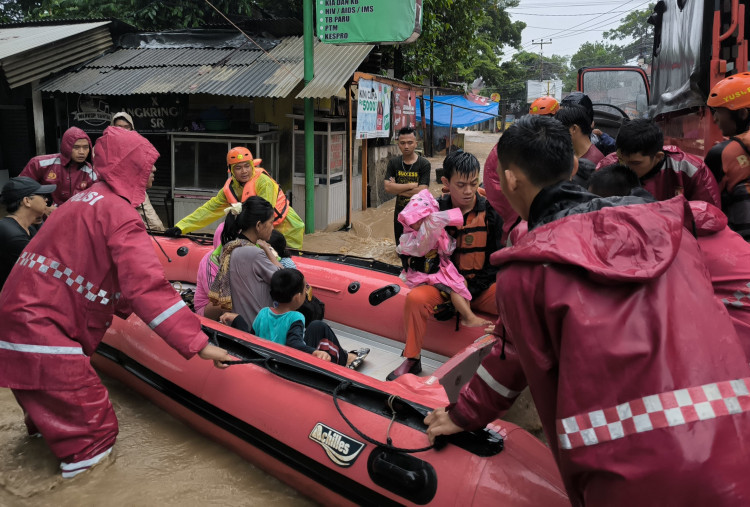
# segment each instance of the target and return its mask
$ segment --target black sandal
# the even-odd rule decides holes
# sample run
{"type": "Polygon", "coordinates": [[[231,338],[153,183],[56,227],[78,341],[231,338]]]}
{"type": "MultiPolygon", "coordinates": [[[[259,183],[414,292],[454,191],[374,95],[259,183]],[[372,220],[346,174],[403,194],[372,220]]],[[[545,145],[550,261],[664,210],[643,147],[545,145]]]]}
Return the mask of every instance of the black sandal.
{"type": "Polygon", "coordinates": [[[369,354],[370,350],[369,348],[362,348],[351,352],[356,354],[356,357],[347,367],[354,370],[358,369],[364,361],[365,357],[369,354]]]}

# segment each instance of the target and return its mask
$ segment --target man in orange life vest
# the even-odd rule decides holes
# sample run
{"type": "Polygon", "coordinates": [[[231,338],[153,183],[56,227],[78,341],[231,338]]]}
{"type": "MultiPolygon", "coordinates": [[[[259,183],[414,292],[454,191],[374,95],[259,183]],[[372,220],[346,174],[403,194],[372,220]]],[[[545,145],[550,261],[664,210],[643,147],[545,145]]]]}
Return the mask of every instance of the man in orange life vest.
{"type": "MultiPolygon", "coordinates": [[[[471,305],[472,310],[497,315],[495,299],[495,278],[498,269],[490,264],[490,255],[501,248],[502,220],[486,199],[478,193],[480,165],[476,157],[469,153],[459,151],[447,156],[443,164],[444,174],[442,182],[450,191],[437,200],[441,211],[459,207],[464,217],[464,225],[460,227],[446,227],[446,232],[456,239],[456,246],[451,260],[465,279],[467,287],[472,296],[471,305]]],[[[399,367],[388,375],[387,380],[393,380],[406,373],[418,374],[421,370],[421,348],[426,330],[427,319],[435,313],[435,307],[444,302],[440,289],[429,285],[420,285],[411,290],[407,296],[404,311],[406,343],[403,355],[406,359],[399,367]]]]}
{"type": "Polygon", "coordinates": [[[261,159],[253,159],[252,153],[246,147],[233,147],[227,155],[229,177],[223,189],[215,196],[164,233],[168,236],[175,236],[197,230],[224,216],[224,209],[233,203],[244,202],[248,197],[256,195],[265,199],[273,205],[275,212],[274,228],[284,235],[289,249],[301,249],[304,230],[304,223],[288,203],[286,196],[280,187],[260,165],[261,159]]]}

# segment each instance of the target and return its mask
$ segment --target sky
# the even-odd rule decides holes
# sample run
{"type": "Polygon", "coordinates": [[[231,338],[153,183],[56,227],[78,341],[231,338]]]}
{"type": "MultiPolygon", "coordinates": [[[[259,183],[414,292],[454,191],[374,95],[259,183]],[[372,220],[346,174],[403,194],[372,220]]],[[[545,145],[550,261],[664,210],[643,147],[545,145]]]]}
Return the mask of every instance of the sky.
{"type": "MultiPolygon", "coordinates": [[[[648,6],[649,1],[637,0],[604,1],[600,0],[520,0],[518,7],[508,9],[512,21],[524,21],[527,26],[522,33],[522,50],[539,53],[540,45],[532,42],[542,40],[549,43],[543,45],[543,56],[552,54],[570,56],[576,53],[583,43],[601,41],[603,32],[616,27],[621,23],[621,19],[633,10],[642,10],[648,6]]],[[[517,50],[507,47],[502,61],[509,60],[517,50]]]]}

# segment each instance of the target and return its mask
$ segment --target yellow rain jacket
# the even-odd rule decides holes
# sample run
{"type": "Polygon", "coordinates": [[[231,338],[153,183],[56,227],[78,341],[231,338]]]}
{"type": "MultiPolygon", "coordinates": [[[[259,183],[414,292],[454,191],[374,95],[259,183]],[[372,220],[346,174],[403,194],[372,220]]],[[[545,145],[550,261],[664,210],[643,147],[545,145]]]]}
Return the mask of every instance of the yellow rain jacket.
{"type": "MultiPolygon", "coordinates": [[[[222,189],[218,194],[175,225],[185,234],[197,230],[208,225],[224,216],[224,209],[230,205],[222,189]]],[[[304,223],[290,206],[285,219],[279,224],[275,228],[284,235],[289,249],[301,249],[303,243],[304,223]]],[[[277,185],[274,180],[262,173],[255,183],[255,194],[275,206],[277,199],[277,185]]],[[[236,195],[242,195],[243,188],[232,175],[232,187],[236,195]]]]}

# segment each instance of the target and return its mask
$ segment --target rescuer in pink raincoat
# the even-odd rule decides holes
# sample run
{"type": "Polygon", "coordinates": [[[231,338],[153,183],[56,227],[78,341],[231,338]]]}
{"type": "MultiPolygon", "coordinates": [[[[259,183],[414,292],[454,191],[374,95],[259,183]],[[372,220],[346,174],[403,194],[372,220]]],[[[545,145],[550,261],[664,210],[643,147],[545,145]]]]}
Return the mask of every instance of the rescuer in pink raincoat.
{"type": "Polygon", "coordinates": [[[60,153],[36,156],[31,159],[23,170],[20,175],[30,177],[43,185],[54,184],[57,188],[52,194],[54,205],[60,205],[76,194],[88,189],[99,179],[92,167],[92,158],[91,141],[88,135],[78,127],[71,127],[62,135],[60,153]]]}
{"type": "Polygon", "coordinates": [[[664,138],[661,130],[653,121],[646,119],[634,119],[623,124],[618,133],[616,140],[617,151],[608,155],[597,163],[597,169],[619,162],[627,166],[637,174],[643,187],[658,200],[666,200],[678,195],[683,195],[689,200],[702,200],[720,207],[721,201],[718,186],[715,178],[702,159],[671,145],[663,145],[664,138]]]}
{"type": "MultiPolygon", "coordinates": [[[[693,219],[688,225],[688,230],[695,233],[704,262],[711,278],[715,296],[727,309],[747,357],[750,362],[750,245],[737,233],[728,227],[728,217],[718,208],[703,201],[689,201],[693,219]]],[[[612,165],[598,170],[591,180],[589,190],[600,197],[606,197],[630,195],[644,196],[648,199],[654,198],[640,186],[637,176],[624,165],[612,165]]]]}
{"type": "Polygon", "coordinates": [[[499,415],[528,380],[547,437],[573,504],[599,506],[640,505],[749,505],[750,487],[746,472],[750,463],[750,369],[725,307],[716,299],[697,243],[684,226],[690,212],[684,197],[650,203],[638,197],[600,199],[568,181],[574,162],[568,131],[554,119],[527,117],[512,125],[498,143],[502,190],[520,216],[528,221],[530,231],[515,244],[492,255],[499,266],[497,300],[503,327],[500,341],[462,392],[456,406],[436,410],[427,417],[428,437],[479,428],[499,415]]]}
{"type": "Polygon", "coordinates": [[[0,294],[0,320],[3,330],[0,340],[0,387],[10,387],[26,415],[29,434],[40,433],[61,463],[63,477],[71,477],[91,467],[109,454],[118,434],[118,425],[106,390],[91,366],[90,359],[112,321],[114,312],[131,310],[186,359],[198,354],[203,358],[215,360],[216,365],[232,358],[224,350],[209,344],[198,320],[167,281],[136,208],[144,200],[146,188],[153,182],[153,166],[159,154],[147,140],[135,132],[109,126],[97,143],[97,172],[101,179],[87,190],[74,196],[53,214],[27,246],[11,272],[0,294]]]}

